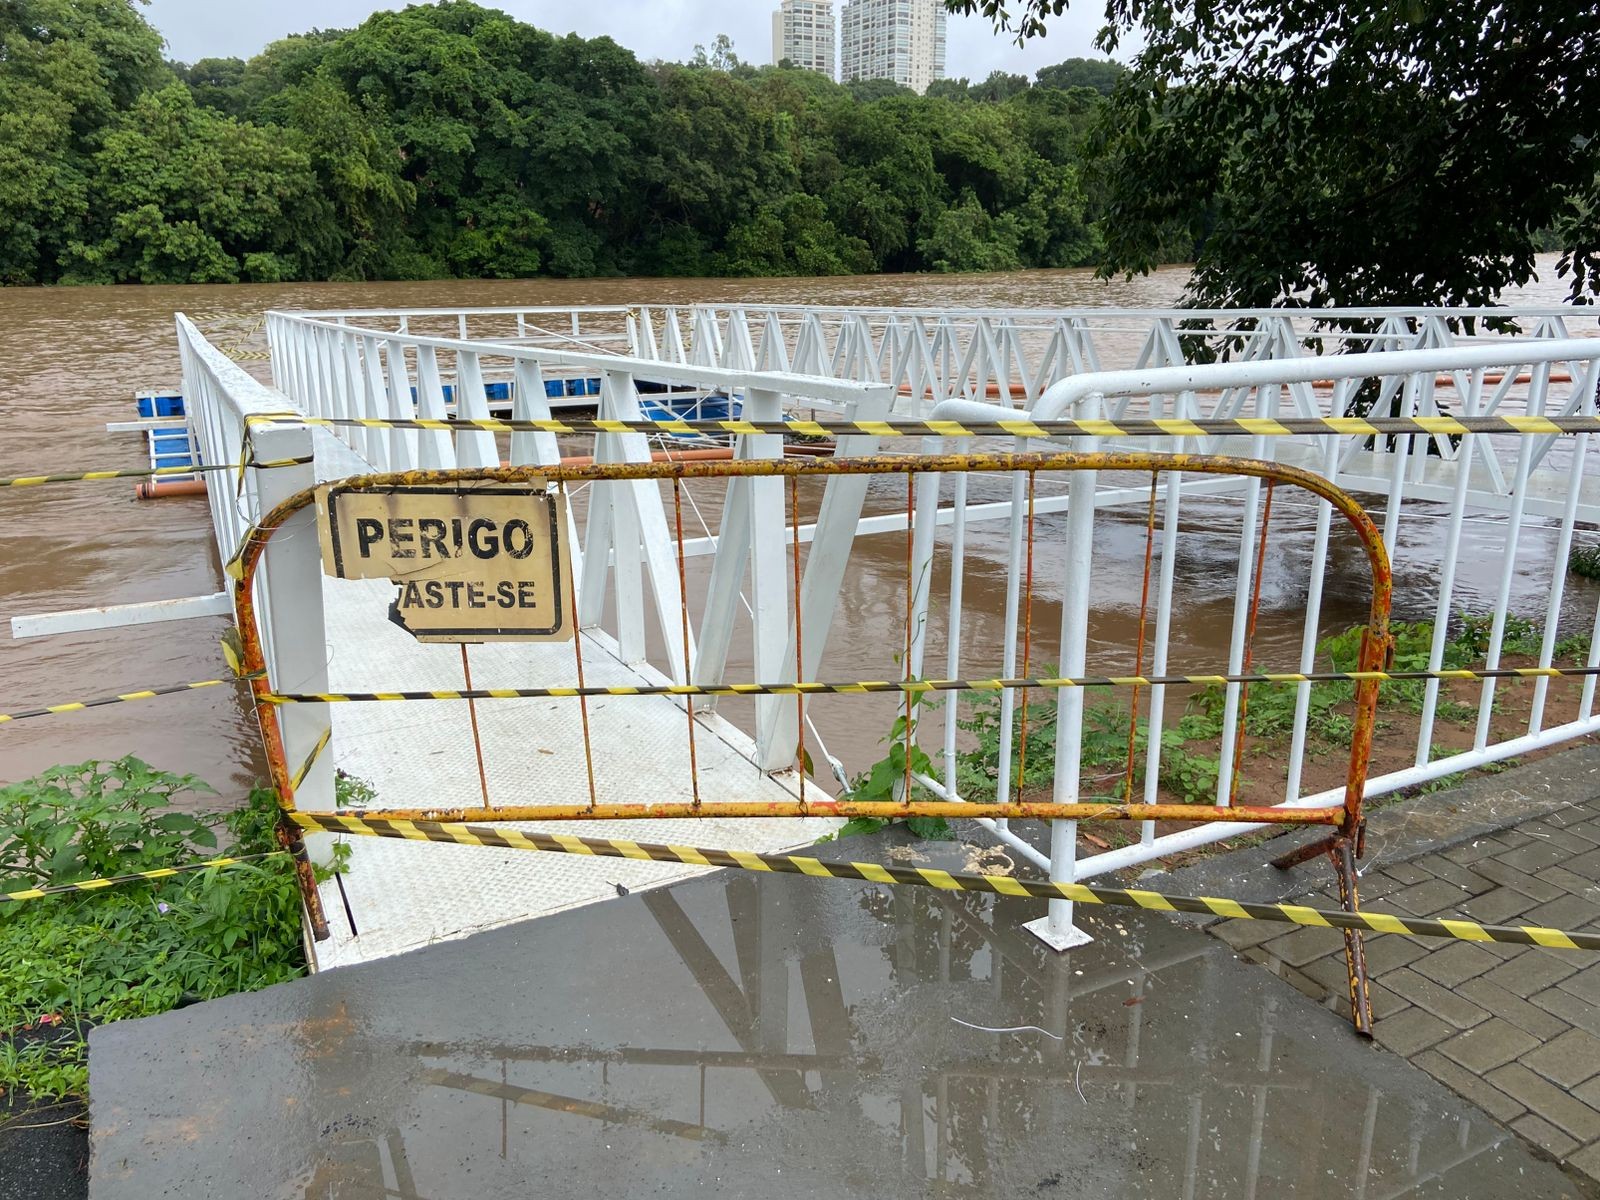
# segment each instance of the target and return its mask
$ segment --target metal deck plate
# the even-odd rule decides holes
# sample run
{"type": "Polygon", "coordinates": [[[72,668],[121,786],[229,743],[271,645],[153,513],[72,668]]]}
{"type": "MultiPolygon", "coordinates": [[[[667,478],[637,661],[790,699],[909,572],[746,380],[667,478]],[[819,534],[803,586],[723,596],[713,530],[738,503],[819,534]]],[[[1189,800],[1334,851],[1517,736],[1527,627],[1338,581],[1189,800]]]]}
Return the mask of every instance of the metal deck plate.
{"type": "MultiPolygon", "coordinates": [[[[353,837],[349,872],[321,888],[333,936],[313,948],[317,969],[368,961],[457,936],[617,896],[615,884],[639,891],[705,872],[688,866],[353,837]]],[[[463,700],[332,704],[335,765],[372,785],[383,807],[474,806],[483,801],[468,704],[463,700]]],[[[490,804],[573,803],[590,795],[580,705],[573,699],[480,700],[476,706],[490,804]]],[[[330,687],[335,691],[464,688],[460,647],[420,644],[386,618],[394,587],[388,581],[325,581],[330,687]]],[[[685,711],[667,697],[610,697],[588,701],[596,794],[602,800],[690,800],[692,795],[685,711]]],[[[772,852],[807,845],[839,824],[833,820],[707,818],[698,820],[555,822],[516,825],[577,834],[772,852]]],[[[707,713],[696,721],[696,757],[704,803],[793,799],[799,782],[794,772],[770,778],[753,766],[751,740],[722,718],[707,713]]],[[[572,643],[469,646],[473,685],[480,688],[571,685],[578,678],[572,643]]],[[[630,685],[664,682],[650,666],[621,663],[609,636],[583,633],[584,680],[591,685],[630,685]]],[[[308,837],[314,858],[325,861],[333,834],[308,837]]]]}

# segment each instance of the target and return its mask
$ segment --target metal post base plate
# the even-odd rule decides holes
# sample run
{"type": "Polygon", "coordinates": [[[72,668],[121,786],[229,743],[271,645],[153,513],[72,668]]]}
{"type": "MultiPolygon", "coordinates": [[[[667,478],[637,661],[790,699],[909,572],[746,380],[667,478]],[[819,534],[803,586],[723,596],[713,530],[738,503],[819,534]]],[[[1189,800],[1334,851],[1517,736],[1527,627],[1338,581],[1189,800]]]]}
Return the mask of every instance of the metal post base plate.
{"type": "Polygon", "coordinates": [[[1050,948],[1059,952],[1091,943],[1094,939],[1091,935],[1074,925],[1069,925],[1063,930],[1052,929],[1049,916],[1045,916],[1023,924],[1022,928],[1030,932],[1050,948]]]}

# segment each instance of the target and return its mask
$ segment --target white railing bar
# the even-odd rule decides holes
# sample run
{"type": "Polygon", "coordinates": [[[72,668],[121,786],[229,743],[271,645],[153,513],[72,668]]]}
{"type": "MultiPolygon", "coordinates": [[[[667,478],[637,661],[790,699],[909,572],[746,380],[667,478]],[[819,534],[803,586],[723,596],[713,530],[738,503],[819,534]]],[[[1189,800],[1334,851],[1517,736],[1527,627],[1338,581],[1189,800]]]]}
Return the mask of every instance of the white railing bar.
{"type": "MultiPolygon", "coordinates": [[[[1279,384],[1375,377],[1379,378],[1475,367],[1547,364],[1565,360],[1584,361],[1600,358],[1600,339],[1535,340],[1508,339],[1502,344],[1281,359],[1268,359],[1133,371],[1116,371],[1067,377],[1048,388],[1029,414],[1036,420],[1053,420],[1088,395],[1119,396],[1279,384]]],[[[1001,406],[980,406],[998,413],[1001,406]]]]}
{"type": "MultiPolygon", "coordinates": [[[[784,394],[846,402],[889,393],[893,386],[789,373],[747,371],[698,366],[683,366],[652,360],[500,345],[492,342],[395,334],[345,326],[353,334],[401,340],[409,346],[534,361],[544,365],[571,366],[597,371],[624,371],[653,380],[699,382],[717,380],[736,388],[768,390],[784,394]]],[[[277,314],[284,319],[315,328],[323,324],[287,314],[277,314]]]]}
{"type": "MultiPolygon", "coordinates": [[[[1589,717],[1518,738],[1417,766],[1369,778],[1365,796],[1370,799],[1525,754],[1600,731],[1600,717],[1589,717]]],[[[1213,822],[1162,837],[1158,842],[1160,855],[1171,855],[1266,827],[1242,822],[1213,822]]],[[[1150,859],[1147,847],[1134,844],[1077,861],[1075,875],[1078,880],[1142,864],[1150,859]]],[[[1282,809],[1316,808],[1342,803],[1345,789],[1339,787],[1273,806],[1282,809]]]]}

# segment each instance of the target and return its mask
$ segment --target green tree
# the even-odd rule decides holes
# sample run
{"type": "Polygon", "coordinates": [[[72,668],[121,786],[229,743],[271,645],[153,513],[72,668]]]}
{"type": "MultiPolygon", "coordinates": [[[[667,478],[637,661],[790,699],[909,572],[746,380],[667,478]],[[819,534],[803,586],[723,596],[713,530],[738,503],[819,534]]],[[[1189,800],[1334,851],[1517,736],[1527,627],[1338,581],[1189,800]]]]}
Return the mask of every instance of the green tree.
{"type": "Polygon", "coordinates": [[[442,264],[419,251],[406,229],[417,199],[415,185],[403,177],[404,153],[381,134],[380,126],[326,74],[317,74],[271,98],[261,114],[295,134],[294,143],[306,153],[322,194],[333,207],[332,223],[340,243],[333,274],[341,278],[426,277],[440,273],[442,264]]]}
{"type": "Polygon", "coordinates": [[[1126,68],[1112,60],[1075,57],[1040,69],[1035,76],[1038,87],[1064,90],[1074,88],[1088,88],[1102,95],[1111,95],[1117,82],[1126,74],[1126,68]]]}
{"type": "Polygon", "coordinates": [[[933,218],[929,232],[919,243],[919,248],[935,270],[949,272],[1014,270],[1022,265],[1020,251],[1021,233],[1017,219],[1009,214],[996,218],[988,212],[970,191],[933,218]]]}
{"type": "Polygon", "coordinates": [[[160,39],[126,0],[9,0],[0,6],[0,283],[53,282],[59,275],[58,261],[89,211],[91,159],[108,124],[135,102],[141,91],[165,78],[160,39]]]}
{"type": "Polygon", "coordinates": [[[731,72],[743,65],[735,53],[731,38],[726,33],[719,33],[716,37],[709,53],[703,44],[695,44],[693,57],[688,65],[697,68],[731,72]]]}
{"type": "MultiPolygon", "coordinates": [[[[1530,280],[1541,231],[1554,229],[1566,249],[1559,266],[1574,299],[1600,294],[1600,60],[1600,6],[1593,0],[1350,0],[1318,5],[1286,0],[1226,0],[1193,6],[1169,0],[1108,0],[1100,48],[1109,52],[1135,34],[1144,44],[1106,114],[1101,152],[1109,181],[1105,215],[1106,273],[1148,271],[1177,231],[1197,247],[1189,297],[1202,305],[1492,303],[1504,288],[1530,280]]],[[[984,13],[1022,39],[1041,34],[1067,0],[946,0],[952,11],[984,13]]]]}
{"type": "Polygon", "coordinates": [[[90,218],[63,255],[64,276],[71,282],[232,282],[242,278],[269,281],[320,276],[331,264],[338,244],[331,208],[319,192],[308,156],[263,130],[196,106],[186,87],[176,83],[144,95],[107,127],[93,161],[93,180],[88,191],[90,218]]]}
{"type": "Polygon", "coordinates": [[[1028,91],[1029,86],[1027,76],[995,70],[981,83],[971,85],[968,89],[969,98],[980,101],[999,102],[1028,91]]]}
{"type": "Polygon", "coordinates": [[[255,56],[164,65],[160,40],[131,0],[0,0],[0,283],[253,279],[724,273],[777,275],[1079,264],[1096,251],[1102,190],[1083,170],[1091,148],[1083,131],[1105,101],[1088,87],[1029,87],[1025,78],[996,72],[980,84],[943,83],[924,98],[886,79],[841,86],[815,72],[741,64],[725,36],[687,65],[646,65],[608,38],[557,37],[469,0],[450,0],[375,13],[354,30],[315,30],[275,41],[255,56]]]}
{"type": "Polygon", "coordinates": [[[901,94],[915,94],[907,87],[892,80],[874,78],[854,80],[845,85],[851,97],[860,102],[868,103],[901,94]]]}

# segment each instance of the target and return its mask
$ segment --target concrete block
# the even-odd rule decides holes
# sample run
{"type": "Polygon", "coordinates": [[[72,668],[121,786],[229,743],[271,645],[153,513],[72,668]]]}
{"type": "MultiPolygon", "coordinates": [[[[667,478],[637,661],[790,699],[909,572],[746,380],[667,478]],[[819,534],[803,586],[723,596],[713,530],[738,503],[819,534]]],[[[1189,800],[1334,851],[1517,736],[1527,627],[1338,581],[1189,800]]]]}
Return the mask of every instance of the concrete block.
{"type": "Polygon", "coordinates": [[[1418,972],[1448,987],[1452,987],[1465,980],[1484,973],[1500,965],[1499,960],[1472,943],[1457,942],[1434,951],[1412,964],[1418,972]]]}
{"type": "Polygon", "coordinates": [[[1600,1039],[1584,1030],[1574,1029],[1522,1056],[1521,1061],[1555,1083],[1570,1089],[1600,1073],[1600,1039]]]}
{"type": "Polygon", "coordinates": [[[1600,1036],[1600,1008],[1593,1003],[1558,986],[1536,994],[1529,999],[1535,1006],[1572,1025],[1583,1029],[1600,1036]]]}
{"type": "Polygon", "coordinates": [[[1600,1137],[1600,1112],[1518,1063],[1509,1063],[1491,1072],[1487,1077],[1490,1083],[1526,1105],[1531,1112],[1549,1121],[1580,1142],[1590,1142],[1600,1137]]]}
{"type": "Polygon", "coordinates": [[[1374,1023],[1374,1037],[1381,1045],[1404,1057],[1410,1057],[1437,1044],[1455,1032],[1454,1028],[1437,1017],[1414,1006],[1394,1016],[1374,1023]]]}
{"type": "Polygon", "coordinates": [[[1413,1057],[1413,1063],[1497,1120],[1503,1122],[1508,1122],[1527,1111],[1525,1105],[1466,1069],[1444,1057],[1434,1048],[1413,1057]]]}
{"type": "Polygon", "coordinates": [[[1491,924],[1507,923],[1536,904],[1532,898],[1510,887],[1496,886],[1491,890],[1466,900],[1462,906],[1462,912],[1480,922],[1491,924]]]}
{"type": "Polygon", "coordinates": [[[1578,966],[1576,962],[1538,953],[1531,948],[1490,970],[1484,977],[1517,996],[1529,997],[1550,987],[1574,974],[1578,966]]]}
{"type": "Polygon", "coordinates": [[[1463,982],[1455,989],[1455,993],[1476,1005],[1508,1021],[1542,1041],[1555,1038],[1571,1027],[1571,1023],[1533,1004],[1528,1000],[1512,994],[1491,980],[1492,973],[1463,982]]]}
{"type": "Polygon", "coordinates": [[[1408,967],[1388,973],[1383,978],[1384,984],[1400,996],[1441,1018],[1458,1029],[1468,1029],[1487,1019],[1490,1014],[1483,1008],[1408,967]]]}
{"type": "Polygon", "coordinates": [[[1544,1150],[1560,1160],[1579,1148],[1581,1143],[1561,1131],[1544,1119],[1530,1112],[1511,1122],[1511,1128],[1526,1140],[1544,1150]]]}
{"type": "MultiPolygon", "coordinates": [[[[1430,879],[1415,885],[1407,887],[1385,898],[1384,907],[1401,910],[1416,916],[1432,916],[1436,914],[1455,914],[1471,896],[1457,884],[1440,879],[1430,879]]],[[[1495,885],[1485,881],[1485,889],[1495,885]]]]}
{"type": "MultiPolygon", "coordinates": [[[[1558,985],[1561,989],[1569,992],[1592,1004],[1600,1004],[1600,964],[1594,964],[1567,974],[1558,985]]],[[[1579,952],[1568,952],[1576,955],[1579,952]]],[[[1592,957],[1590,954],[1581,957],[1592,957]]]]}
{"type": "Polygon", "coordinates": [[[1555,900],[1565,893],[1563,889],[1553,884],[1541,881],[1497,858],[1485,858],[1473,866],[1475,871],[1486,878],[1506,886],[1512,887],[1538,901],[1555,900]]]}
{"type": "Polygon", "coordinates": [[[1496,1017],[1456,1035],[1439,1046],[1440,1053],[1475,1073],[1481,1075],[1512,1061],[1539,1045],[1538,1039],[1506,1021],[1496,1017]]]}
{"type": "Polygon", "coordinates": [[[1591,1179],[1600,1179],[1600,1143],[1595,1143],[1567,1157],[1564,1164],[1591,1179]]]}

